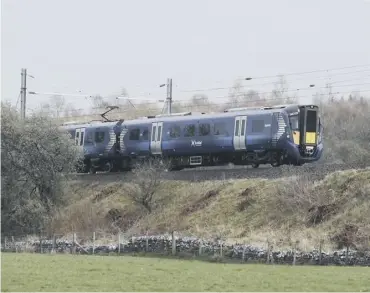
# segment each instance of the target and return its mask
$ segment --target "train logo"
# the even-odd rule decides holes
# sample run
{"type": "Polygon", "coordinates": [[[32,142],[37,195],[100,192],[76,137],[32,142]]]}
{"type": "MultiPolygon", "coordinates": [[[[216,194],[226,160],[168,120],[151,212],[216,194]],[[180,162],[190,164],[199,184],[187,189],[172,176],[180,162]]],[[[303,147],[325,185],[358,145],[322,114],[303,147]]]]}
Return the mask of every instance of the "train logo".
{"type": "Polygon", "coordinates": [[[191,143],[191,147],[198,147],[196,146],[201,147],[202,145],[202,141],[200,141],[192,140],[191,143]]]}

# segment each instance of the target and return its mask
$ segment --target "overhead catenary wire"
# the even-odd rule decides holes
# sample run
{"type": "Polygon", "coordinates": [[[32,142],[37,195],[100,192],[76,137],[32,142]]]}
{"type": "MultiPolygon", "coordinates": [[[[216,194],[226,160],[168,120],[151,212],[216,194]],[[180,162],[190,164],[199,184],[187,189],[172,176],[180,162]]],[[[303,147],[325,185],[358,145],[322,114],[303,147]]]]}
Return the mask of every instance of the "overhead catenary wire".
{"type": "MultiPolygon", "coordinates": [[[[334,71],[347,70],[346,72],[330,73],[331,79],[336,76],[343,75],[352,74],[370,71],[370,68],[366,68],[370,66],[370,64],[366,64],[362,65],[357,65],[341,67],[308,71],[297,72],[291,73],[286,73],[274,75],[270,75],[253,77],[250,79],[262,79],[291,76],[302,76],[310,74],[324,72],[328,73],[334,71]],[[366,69],[349,72],[348,69],[361,68],[365,67],[366,69]]],[[[319,87],[315,86],[315,89],[327,89],[329,84],[331,89],[338,87],[363,86],[370,83],[363,83],[343,85],[334,85],[339,83],[353,81],[359,79],[352,79],[350,80],[334,81],[330,82],[324,87],[319,87]]],[[[200,92],[218,90],[225,89],[232,90],[234,86],[227,86],[229,87],[207,88],[191,90],[182,90],[176,92],[200,92]]],[[[258,84],[251,84],[247,81],[246,84],[237,86],[240,88],[244,88],[246,87],[251,88],[255,86],[259,86],[273,84],[278,84],[280,81],[275,81],[271,82],[267,82],[258,84]]],[[[284,94],[287,93],[297,92],[297,93],[308,90],[312,90],[311,86],[310,88],[304,88],[290,89],[284,90],[284,94]]],[[[78,96],[88,98],[92,97],[92,95],[84,95],[53,93],[49,93],[54,95],[69,96],[78,96]]],[[[151,99],[142,99],[142,94],[139,100],[145,101],[149,101],[144,104],[157,104],[159,100],[154,101],[151,99]]],[[[256,91],[257,94],[262,95],[267,94],[271,94],[272,91],[263,91],[265,92],[256,91]]],[[[212,97],[212,99],[220,99],[229,98],[230,95],[224,96],[212,97]]],[[[172,103],[176,104],[184,102],[191,102],[191,100],[178,100],[172,103]]],[[[314,80],[328,77],[316,77],[310,82],[315,84],[314,80]]],[[[239,95],[244,95],[248,93],[240,93],[239,95]]],[[[347,91],[346,93],[352,92],[356,92],[356,91],[347,91]]],[[[76,111],[85,109],[75,109],[76,111]]],[[[127,99],[136,99],[135,97],[127,99]]],[[[357,91],[357,92],[361,92],[366,90],[357,91]]],[[[334,92],[333,94],[338,94],[334,92]]],[[[367,78],[366,76],[363,78],[367,78]]],[[[238,95],[239,93],[235,94],[238,95]]]]}
{"type": "MultiPolygon", "coordinates": [[[[181,93],[186,93],[205,92],[231,89],[232,87],[233,86],[229,86],[227,87],[218,87],[202,88],[198,89],[182,90],[177,91],[181,93]]],[[[239,88],[251,88],[259,86],[273,85],[279,83],[279,81],[271,81],[273,82],[255,83],[252,84],[248,82],[248,83],[238,85],[239,88]]],[[[365,69],[367,70],[363,70],[355,72],[348,72],[340,74],[331,75],[331,78],[335,77],[335,76],[351,74],[361,72],[370,72],[370,69],[365,69]]],[[[314,80],[325,79],[328,77],[315,77],[314,80]]],[[[370,76],[364,76],[366,77],[362,77],[360,78],[365,78],[370,76]]],[[[335,83],[335,80],[334,82],[331,83],[335,83]]]]}
{"type": "MultiPolygon", "coordinates": [[[[189,108],[206,106],[209,107],[215,106],[216,107],[231,105],[235,105],[235,102],[228,101],[230,102],[214,103],[216,102],[208,102],[203,105],[194,105],[188,104],[184,105],[182,104],[181,106],[189,108]]],[[[249,103],[258,102],[267,102],[282,101],[286,101],[290,97],[282,97],[280,98],[271,98],[253,99],[249,99],[242,101],[236,102],[237,105],[240,102],[245,102],[249,103]]],[[[321,97],[329,97],[336,94],[352,93],[355,94],[355,93],[370,92],[370,89],[364,89],[364,90],[336,92],[330,94],[326,93],[317,94],[321,97]]],[[[160,108],[145,108],[141,110],[135,109],[129,109],[121,111],[115,111],[114,114],[122,114],[127,112],[136,111],[158,111],[160,108]]],[[[89,114],[74,116],[72,117],[79,118],[88,117],[92,115],[98,115],[95,113],[89,113],[89,114]]],[[[173,104],[180,104],[183,102],[192,102],[188,100],[178,100],[173,102],[173,104]]],[[[94,107],[89,110],[101,110],[105,107],[94,107]]],[[[152,105],[159,104],[155,102],[153,103],[146,103],[142,105],[152,105]]],[[[78,109],[72,109],[75,111],[82,111],[86,109],[80,108],[78,109]]],[[[218,97],[219,98],[228,98],[228,96],[218,97]]],[[[301,98],[310,97],[308,96],[301,96],[301,98]]],[[[30,111],[34,111],[36,110],[28,109],[30,111]]],[[[63,117],[68,118],[68,115],[63,117]]]]}
{"type": "MultiPolygon", "coordinates": [[[[263,79],[280,77],[293,76],[300,76],[314,73],[338,71],[339,70],[356,68],[363,67],[370,67],[370,64],[366,64],[362,65],[358,65],[325,69],[316,70],[299,72],[291,73],[285,73],[274,75],[262,76],[256,77],[252,77],[252,80],[259,79],[263,79]]],[[[193,89],[175,90],[179,93],[194,92],[201,92],[210,91],[225,90],[232,89],[234,86],[226,86],[222,87],[214,87],[193,89]]],[[[248,82],[244,84],[239,85],[238,87],[243,88],[249,88],[257,86],[269,85],[273,85],[278,83],[278,81],[271,81],[273,82],[254,83],[252,84],[248,82]]],[[[352,74],[364,72],[370,72],[370,68],[354,71],[349,71],[338,73],[331,73],[330,76],[331,79],[336,76],[352,74]]],[[[67,94],[52,92],[49,93],[42,93],[43,95],[48,94],[52,95],[73,96],[77,97],[78,96],[88,98],[95,96],[91,94],[82,95],[74,94],[67,94]]],[[[329,78],[326,76],[319,77],[315,77],[313,80],[325,79],[329,78]]],[[[336,82],[334,80],[333,82],[329,82],[329,84],[336,82]]],[[[146,93],[150,96],[150,91],[146,93]]],[[[308,82],[311,83],[311,81],[308,82]]]]}
{"type": "Polygon", "coordinates": [[[275,75],[265,76],[256,77],[252,77],[252,79],[262,79],[283,76],[302,75],[316,73],[322,72],[335,71],[345,69],[357,68],[361,67],[365,67],[370,66],[370,64],[366,64],[364,65],[358,65],[343,67],[327,69],[323,69],[317,70],[300,72],[290,73],[283,73],[275,75]]]}
{"type": "MultiPolygon", "coordinates": [[[[306,87],[294,89],[289,89],[284,91],[284,95],[286,93],[290,93],[306,91],[312,91],[313,88],[316,89],[328,89],[326,88],[328,87],[324,86],[322,87],[306,87]]],[[[334,88],[344,87],[357,86],[370,85],[370,82],[366,83],[349,84],[345,85],[334,85],[330,87],[334,88]]],[[[156,104],[159,102],[161,102],[165,100],[157,99],[156,100],[150,99],[140,99],[140,101],[145,101],[145,104],[156,104]]],[[[212,97],[212,99],[221,99],[230,98],[230,95],[222,95],[224,96],[220,96],[212,97]]],[[[181,100],[177,100],[171,103],[191,102],[193,100],[189,99],[183,99],[181,100]]],[[[260,92],[256,91],[257,96],[258,95],[270,94],[273,92],[271,91],[260,92]]],[[[336,92],[338,93],[342,93],[361,92],[366,90],[355,90],[357,91],[352,91],[336,92]]],[[[130,97],[132,98],[128,98],[128,100],[130,99],[135,100],[135,99],[139,100],[137,97],[130,97]]],[[[243,92],[241,95],[247,95],[248,93],[243,92]]],[[[94,107],[97,108],[101,108],[99,107],[94,107]]],[[[93,109],[95,108],[91,108],[89,109],[93,109]]],[[[84,109],[80,109],[78,110],[82,110],[84,109]]]]}

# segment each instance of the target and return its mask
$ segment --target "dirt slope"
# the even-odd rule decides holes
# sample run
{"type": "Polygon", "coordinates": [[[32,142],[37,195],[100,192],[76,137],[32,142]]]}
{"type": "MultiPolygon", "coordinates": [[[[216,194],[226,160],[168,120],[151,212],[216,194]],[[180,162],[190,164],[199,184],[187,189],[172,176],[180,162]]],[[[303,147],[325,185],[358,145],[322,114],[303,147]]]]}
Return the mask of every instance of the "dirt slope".
{"type": "Polygon", "coordinates": [[[89,233],[93,231],[100,231],[109,234],[116,233],[119,228],[128,234],[159,233],[175,230],[190,235],[206,237],[220,237],[228,241],[243,241],[253,244],[266,243],[268,238],[276,247],[286,247],[298,240],[301,249],[313,249],[320,241],[324,241],[327,249],[341,246],[347,241],[359,248],[369,245],[370,223],[370,169],[360,170],[340,171],[330,174],[323,181],[313,182],[309,177],[289,178],[273,180],[261,179],[214,181],[194,183],[171,181],[163,182],[161,187],[154,196],[153,212],[149,215],[143,207],[134,203],[128,195],[128,185],[121,183],[112,183],[102,186],[95,183],[75,183],[68,186],[70,205],[54,218],[52,226],[55,233],[69,233],[73,230],[82,233],[89,233]]]}

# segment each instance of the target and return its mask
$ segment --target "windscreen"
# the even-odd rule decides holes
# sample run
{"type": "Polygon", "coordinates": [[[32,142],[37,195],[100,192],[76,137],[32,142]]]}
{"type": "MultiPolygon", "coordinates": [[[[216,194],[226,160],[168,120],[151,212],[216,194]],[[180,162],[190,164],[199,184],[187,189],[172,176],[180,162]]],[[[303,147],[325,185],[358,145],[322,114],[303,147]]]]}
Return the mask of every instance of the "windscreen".
{"type": "Polygon", "coordinates": [[[307,113],[306,128],[306,132],[316,132],[317,126],[317,111],[308,110],[307,113]]]}

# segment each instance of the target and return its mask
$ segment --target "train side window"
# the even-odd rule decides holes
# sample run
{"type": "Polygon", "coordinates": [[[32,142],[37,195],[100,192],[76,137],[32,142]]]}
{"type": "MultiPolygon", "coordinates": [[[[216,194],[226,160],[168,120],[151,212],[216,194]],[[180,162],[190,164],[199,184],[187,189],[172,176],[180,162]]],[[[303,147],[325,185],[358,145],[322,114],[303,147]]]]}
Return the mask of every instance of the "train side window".
{"type": "Polygon", "coordinates": [[[180,137],[181,133],[181,129],[180,126],[176,125],[174,125],[170,127],[169,132],[169,137],[171,138],[175,138],[180,137]]]}
{"type": "Polygon", "coordinates": [[[226,132],[226,127],[225,123],[221,122],[216,122],[215,124],[214,122],[213,133],[213,134],[218,136],[219,135],[228,135],[227,130],[226,132]]]}
{"type": "Polygon", "coordinates": [[[295,116],[290,116],[289,119],[291,127],[292,130],[295,131],[299,131],[299,119],[298,115],[293,115],[295,116]]]}
{"type": "Polygon", "coordinates": [[[160,125],[158,126],[157,141],[161,141],[161,136],[162,126],[160,125]]]}
{"type": "Polygon", "coordinates": [[[130,131],[129,140],[139,140],[140,138],[140,129],[131,129],[130,131]]]}
{"type": "Polygon", "coordinates": [[[239,120],[237,120],[236,123],[235,127],[235,131],[234,136],[239,136],[239,120]]]}
{"type": "Polygon", "coordinates": [[[199,124],[199,135],[202,136],[206,136],[210,134],[210,124],[206,123],[208,124],[199,124]]]}
{"type": "Polygon", "coordinates": [[[142,140],[147,141],[149,137],[149,131],[150,130],[146,129],[142,132],[142,140]]]}
{"type": "Polygon", "coordinates": [[[79,132],[76,132],[75,139],[75,145],[78,145],[79,139],[79,132]]]}
{"type": "Polygon", "coordinates": [[[102,131],[99,131],[95,132],[95,141],[96,143],[100,143],[104,142],[105,133],[102,131]]]}
{"type": "Polygon", "coordinates": [[[155,141],[156,125],[155,127],[154,125],[153,129],[151,141],[155,141]]]}
{"type": "Polygon", "coordinates": [[[195,125],[193,124],[189,125],[186,125],[184,129],[184,137],[190,137],[195,136],[195,125]]]}
{"type": "Polygon", "coordinates": [[[94,140],[93,142],[93,133],[91,132],[87,132],[85,139],[85,144],[93,144],[94,140]]]}
{"type": "Polygon", "coordinates": [[[244,136],[245,134],[245,125],[246,123],[245,122],[247,121],[243,120],[241,122],[241,136],[244,136]]]}
{"type": "Polygon", "coordinates": [[[265,124],[264,120],[252,120],[252,132],[256,133],[257,132],[263,132],[264,128],[265,128],[264,124],[265,124]]]}

